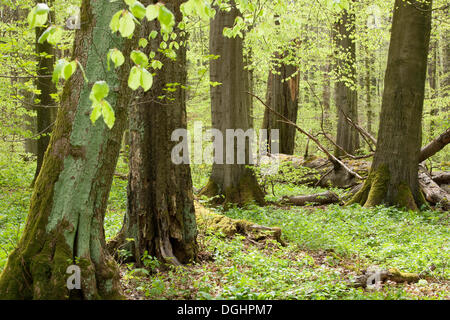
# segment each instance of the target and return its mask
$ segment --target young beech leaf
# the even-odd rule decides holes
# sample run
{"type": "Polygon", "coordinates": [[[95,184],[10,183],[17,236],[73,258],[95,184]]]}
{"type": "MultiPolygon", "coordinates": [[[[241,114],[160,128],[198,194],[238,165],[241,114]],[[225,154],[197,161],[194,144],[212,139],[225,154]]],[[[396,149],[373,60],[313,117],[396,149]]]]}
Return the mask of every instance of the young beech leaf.
{"type": "Polygon", "coordinates": [[[115,121],[115,116],[114,111],[110,104],[105,100],[102,100],[101,103],[101,109],[103,118],[105,123],[109,128],[110,129],[112,129],[113,126],[115,121]]]}
{"type": "Polygon", "coordinates": [[[175,18],[172,12],[164,6],[161,6],[159,12],[158,19],[160,23],[161,27],[161,30],[166,33],[170,33],[172,30],[172,28],[175,23],[175,18]]]}
{"type": "Polygon", "coordinates": [[[108,70],[110,70],[110,65],[109,61],[111,60],[114,64],[116,69],[117,68],[120,67],[125,61],[125,59],[121,51],[117,49],[110,49],[107,56],[107,62],[108,70]]]}
{"type": "Polygon", "coordinates": [[[137,18],[141,20],[146,16],[146,9],[144,5],[138,1],[136,1],[130,8],[133,15],[137,18]]]}
{"type": "Polygon", "coordinates": [[[131,69],[128,80],[128,85],[132,90],[136,90],[138,89],[140,85],[141,71],[137,66],[135,66],[131,69]]]}
{"type": "Polygon", "coordinates": [[[140,84],[144,90],[144,91],[148,91],[152,86],[153,82],[153,77],[146,69],[142,69],[141,71],[141,75],[140,84]]]}
{"type": "Polygon", "coordinates": [[[90,117],[90,119],[92,123],[95,123],[97,119],[101,116],[102,112],[102,106],[100,102],[96,101],[94,103],[93,101],[92,109],[93,107],[90,117]]]}
{"type": "Polygon", "coordinates": [[[140,42],[138,43],[140,47],[144,48],[148,45],[148,41],[144,38],[142,38],[138,41],[140,42]]]}
{"type": "Polygon", "coordinates": [[[41,35],[38,40],[38,43],[42,44],[43,43],[46,41],[52,31],[52,30],[56,27],[52,26],[48,28],[47,28],[41,35]]]}
{"type": "Polygon", "coordinates": [[[130,55],[132,61],[136,64],[144,68],[147,67],[148,63],[149,63],[148,58],[146,54],[138,50],[133,50],[131,54],[130,55]]]}
{"type": "Polygon", "coordinates": [[[52,81],[56,84],[61,76],[63,69],[67,63],[68,62],[64,59],[61,59],[57,61],[54,67],[54,69],[52,77],[52,81]]]}
{"type": "Polygon", "coordinates": [[[104,98],[108,96],[109,92],[109,85],[104,81],[97,81],[93,86],[91,90],[90,96],[90,100],[94,102],[99,102],[103,100],[104,98]]]}
{"type": "Polygon", "coordinates": [[[63,29],[60,27],[57,27],[53,28],[49,35],[47,39],[47,42],[53,45],[54,45],[58,44],[61,40],[63,36],[63,29]]]}
{"type": "Polygon", "coordinates": [[[112,31],[115,32],[119,31],[119,29],[120,23],[119,23],[121,15],[122,15],[123,11],[118,11],[112,18],[109,26],[112,31]]]}
{"type": "Polygon", "coordinates": [[[151,21],[157,18],[159,14],[160,7],[161,6],[156,4],[154,5],[149,5],[146,10],[146,16],[148,21],[151,21]]]}
{"type": "Polygon", "coordinates": [[[135,23],[133,19],[133,15],[129,12],[128,11],[120,18],[119,23],[119,31],[122,36],[122,37],[126,38],[130,37],[133,33],[135,29],[135,23]]]}
{"type": "Polygon", "coordinates": [[[73,74],[76,71],[77,65],[76,61],[72,61],[72,62],[66,64],[63,69],[62,76],[64,80],[68,80],[73,74]]]}

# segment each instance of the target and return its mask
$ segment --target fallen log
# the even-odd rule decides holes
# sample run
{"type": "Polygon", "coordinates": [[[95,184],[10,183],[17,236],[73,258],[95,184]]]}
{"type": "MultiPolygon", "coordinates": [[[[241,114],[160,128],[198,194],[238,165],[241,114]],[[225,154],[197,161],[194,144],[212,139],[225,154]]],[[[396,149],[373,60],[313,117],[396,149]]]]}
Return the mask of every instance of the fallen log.
{"type": "Polygon", "coordinates": [[[277,241],[282,245],[286,245],[281,238],[281,229],[277,227],[270,227],[258,225],[246,220],[233,219],[213,212],[202,205],[197,201],[195,201],[196,221],[197,219],[198,229],[204,232],[208,232],[221,233],[227,237],[232,237],[237,234],[245,235],[246,239],[253,243],[258,242],[263,242],[270,239],[277,241]]]}
{"type": "Polygon", "coordinates": [[[317,194],[297,196],[286,197],[282,197],[284,202],[298,206],[303,206],[309,204],[323,205],[327,204],[338,203],[340,202],[340,197],[339,199],[338,195],[333,192],[329,191],[326,192],[317,194]]]}
{"type": "Polygon", "coordinates": [[[450,184],[450,172],[433,172],[431,175],[432,180],[438,184],[439,185],[446,184],[450,184]]]}
{"type": "Polygon", "coordinates": [[[430,174],[421,168],[419,171],[419,182],[423,193],[427,201],[432,204],[441,206],[445,210],[450,210],[450,195],[446,191],[439,187],[439,186],[432,178],[430,174]]]}
{"type": "Polygon", "coordinates": [[[378,281],[382,283],[389,280],[398,283],[414,283],[425,277],[423,274],[413,273],[401,272],[397,269],[394,268],[387,270],[384,269],[380,270],[377,269],[364,271],[361,275],[357,276],[351,284],[355,287],[361,287],[365,288],[371,286],[376,286],[378,281]]]}

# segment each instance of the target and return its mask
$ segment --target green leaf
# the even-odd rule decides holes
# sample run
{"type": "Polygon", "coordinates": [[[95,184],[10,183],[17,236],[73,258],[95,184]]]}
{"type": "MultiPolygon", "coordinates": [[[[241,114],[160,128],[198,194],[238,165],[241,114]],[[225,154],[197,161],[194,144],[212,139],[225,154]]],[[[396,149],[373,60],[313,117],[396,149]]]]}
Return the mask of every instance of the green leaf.
{"type": "Polygon", "coordinates": [[[76,71],[77,65],[76,61],[72,61],[72,62],[66,64],[63,69],[62,75],[63,79],[68,80],[73,74],[76,71]]]}
{"type": "Polygon", "coordinates": [[[93,109],[90,116],[90,119],[92,123],[95,123],[97,119],[101,116],[102,112],[102,106],[100,102],[96,101],[95,101],[92,106],[93,109]]]}
{"type": "Polygon", "coordinates": [[[143,87],[144,91],[148,91],[152,86],[153,82],[153,77],[146,69],[142,69],[141,72],[141,73],[140,85],[143,87]]]}
{"type": "Polygon", "coordinates": [[[123,37],[127,38],[131,36],[133,33],[135,29],[135,23],[133,19],[133,15],[129,12],[128,11],[120,18],[119,23],[119,31],[123,37]]]}
{"type": "Polygon", "coordinates": [[[137,18],[141,20],[142,19],[146,16],[146,9],[144,5],[138,1],[136,1],[131,7],[131,11],[133,15],[137,18]]]}
{"type": "Polygon", "coordinates": [[[111,130],[114,125],[115,121],[115,114],[113,109],[109,103],[105,100],[102,100],[101,103],[102,108],[101,109],[103,118],[105,123],[111,130]]]}
{"type": "Polygon", "coordinates": [[[132,90],[136,90],[138,89],[140,85],[141,71],[137,66],[135,66],[131,69],[128,80],[128,85],[132,90]]]}
{"type": "Polygon", "coordinates": [[[30,11],[27,17],[28,24],[29,24],[31,28],[39,27],[44,26],[48,19],[48,13],[51,9],[44,3],[40,3],[30,11]]]}
{"type": "Polygon", "coordinates": [[[157,37],[158,33],[156,30],[155,30],[151,31],[151,32],[149,36],[149,40],[151,37],[151,39],[155,39],[157,37]]]}
{"type": "Polygon", "coordinates": [[[41,35],[38,40],[38,43],[42,44],[43,43],[46,41],[52,31],[52,30],[56,27],[52,26],[48,28],[47,28],[41,35]]]}
{"type": "Polygon", "coordinates": [[[54,28],[53,28],[49,35],[47,39],[48,43],[54,45],[58,44],[61,40],[63,36],[63,29],[60,27],[56,27],[54,28]]]}
{"type": "Polygon", "coordinates": [[[144,38],[141,38],[139,41],[139,46],[143,48],[144,48],[148,45],[148,41],[144,38]]]}
{"type": "Polygon", "coordinates": [[[136,64],[144,68],[148,66],[148,58],[146,54],[138,50],[133,50],[131,54],[130,55],[132,61],[136,64]]]}
{"type": "Polygon", "coordinates": [[[157,60],[153,60],[151,64],[152,68],[157,69],[161,69],[163,65],[161,61],[157,60]]]}
{"type": "Polygon", "coordinates": [[[125,0],[125,2],[128,6],[132,6],[136,1],[137,0],[125,0]]]}
{"type": "Polygon", "coordinates": [[[109,85],[104,81],[97,81],[93,86],[91,90],[90,97],[89,97],[91,101],[95,102],[99,102],[109,95],[109,85]]]}
{"type": "Polygon", "coordinates": [[[61,59],[57,61],[54,67],[54,69],[52,77],[52,81],[56,84],[61,76],[63,70],[67,62],[65,59],[61,59]]]}
{"type": "Polygon", "coordinates": [[[110,70],[110,66],[109,62],[110,60],[114,63],[115,67],[116,68],[120,67],[125,61],[125,59],[121,51],[117,49],[110,49],[107,56],[108,70],[110,70]]]}
{"type": "Polygon", "coordinates": [[[124,11],[118,11],[112,18],[109,26],[112,31],[115,32],[119,31],[120,22],[120,18],[123,12],[124,11]]]}
{"type": "Polygon", "coordinates": [[[158,19],[161,25],[161,30],[166,33],[170,33],[172,30],[172,28],[175,23],[175,18],[172,12],[164,6],[161,6],[159,12],[158,19]]]}
{"type": "Polygon", "coordinates": [[[146,9],[146,16],[148,21],[151,21],[157,18],[159,14],[160,9],[160,5],[154,4],[156,5],[149,5],[146,9]]]}

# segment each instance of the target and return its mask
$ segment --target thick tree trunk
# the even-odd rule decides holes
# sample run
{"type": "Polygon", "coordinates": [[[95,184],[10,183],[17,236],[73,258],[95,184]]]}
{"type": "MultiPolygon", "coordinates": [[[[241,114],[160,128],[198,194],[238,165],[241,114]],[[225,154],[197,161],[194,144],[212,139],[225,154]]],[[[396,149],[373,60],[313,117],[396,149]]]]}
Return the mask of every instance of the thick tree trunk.
{"type": "Polygon", "coordinates": [[[75,38],[74,55],[83,66],[89,79],[89,84],[85,84],[81,71],[77,71],[65,85],[56,122],[42,168],[34,187],[30,210],[22,237],[16,249],[11,253],[6,266],[0,277],[0,297],[4,299],[64,299],[71,298],[94,299],[109,299],[121,297],[118,268],[106,252],[103,225],[103,221],[126,118],[126,108],[130,94],[126,81],[127,66],[122,66],[121,73],[107,72],[101,60],[105,58],[109,49],[122,44],[123,40],[109,33],[108,26],[112,15],[123,7],[122,2],[96,1],[84,0],[81,7],[81,30],[77,30],[75,38]],[[98,80],[107,80],[111,90],[108,100],[114,107],[116,119],[113,129],[109,130],[100,118],[94,126],[90,121],[91,103],[89,99],[92,83],[98,80]],[[77,264],[81,270],[81,290],[69,290],[66,285],[68,276],[66,272],[67,266],[77,264]]]}
{"type": "MultiPolygon", "coordinates": [[[[187,76],[186,59],[186,48],[184,44],[176,51],[177,55],[176,60],[172,60],[159,53],[154,57],[163,63],[162,69],[157,71],[151,90],[141,95],[140,100],[133,105],[130,114],[130,172],[128,188],[128,208],[121,233],[108,245],[112,248],[125,245],[129,248],[136,263],[140,266],[145,252],[165,262],[177,265],[190,262],[196,258],[197,248],[196,238],[197,230],[193,200],[192,183],[189,164],[174,164],[171,160],[172,149],[178,142],[171,141],[171,133],[177,129],[186,129],[186,103],[185,90],[181,87],[186,85],[187,76]],[[127,238],[135,239],[130,244],[124,244],[127,238]]],[[[175,14],[177,23],[183,19],[180,10],[181,0],[167,0],[164,5],[175,14]]],[[[158,30],[160,24],[144,21],[140,37],[146,38],[152,30],[158,30]]],[[[147,54],[151,51],[157,52],[163,37],[158,37],[145,48],[147,54]]],[[[185,37],[176,29],[178,41],[186,41],[185,37]]]]}
{"type": "Polygon", "coordinates": [[[422,133],[422,117],[428,52],[431,24],[431,2],[412,1],[412,4],[399,0],[395,0],[393,22],[386,74],[377,147],[369,176],[363,187],[349,203],[359,203],[367,207],[382,204],[399,206],[417,210],[425,201],[420,189],[418,178],[418,170],[422,133]]]}
{"type": "Polygon", "coordinates": [[[210,64],[210,81],[222,83],[220,86],[211,87],[212,127],[221,131],[223,138],[223,142],[221,146],[215,141],[216,148],[223,147],[223,164],[214,163],[209,181],[200,194],[212,197],[218,195],[224,196],[222,201],[243,204],[254,200],[259,203],[264,203],[264,196],[253,173],[247,166],[251,149],[249,143],[245,143],[245,164],[237,164],[236,156],[237,152],[237,143],[234,144],[234,164],[226,164],[227,153],[226,142],[226,129],[236,130],[241,129],[245,132],[251,128],[250,108],[248,101],[246,84],[243,60],[243,39],[238,36],[234,38],[228,38],[223,35],[223,27],[232,27],[239,11],[234,4],[229,12],[217,10],[215,18],[210,23],[210,54],[219,55],[218,59],[212,60],[210,64]]]}
{"type": "MultiPolygon", "coordinates": [[[[37,96],[39,100],[39,105],[35,107],[36,113],[37,133],[41,135],[37,141],[37,161],[35,175],[33,183],[36,181],[42,166],[45,152],[47,149],[50,139],[50,134],[52,130],[56,115],[55,102],[51,95],[57,93],[56,85],[52,81],[52,77],[55,60],[55,50],[52,45],[46,41],[42,44],[38,43],[38,40],[46,28],[36,28],[36,56],[38,57],[36,85],[36,89],[40,92],[37,96]]],[[[53,22],[54,20],[54,12],[52,11],[50,15],[53,22]]]]}
{"type": "MultiPolygon", "coordinates": [[[[280,62],[275,63],[279,66],[275,68],[275,72],[270,71],[268,76],[266,102],[267,104],[293,122],[297,123],[298,106],[299,78],[298,69],[294,66],[285,64],[280,62]]],[[[280,122],[278,117],[274,115],[267,109],[265,109],[262,128],[268,130],[268,141],[271,141],[270,130],[275,129],[279,129],[279,152],[285,154],[293,155],[295,147],[295,142],[296,128],[284,122],[280,122]]],[[[282,59],[284,55],[276,54],[275,59],[282,59]]]]}
{"type": "MultiPolygon", "coordinates": [[[[359,134],[357,130],[347,122],[345,114],[358,124],[358,119],[357,92],[355,88],[356,84],[356,45],[353,38],[355,30],[355,14],[343,9],[339,19],[335,25],[335,41],[337,48],[338,59],[337,64],[337,70],[339,79],[336,84],[335,91],[335,99],[338,115],[337,135],[336,144],[343,148],[348,153],[354,155],[356,151],[360,148],[359,134]],[[349,85],[348,80],[352,81],[349,85]]],[[[345,154],[337,147],[334,155],[341,156],[345,154]]]]}

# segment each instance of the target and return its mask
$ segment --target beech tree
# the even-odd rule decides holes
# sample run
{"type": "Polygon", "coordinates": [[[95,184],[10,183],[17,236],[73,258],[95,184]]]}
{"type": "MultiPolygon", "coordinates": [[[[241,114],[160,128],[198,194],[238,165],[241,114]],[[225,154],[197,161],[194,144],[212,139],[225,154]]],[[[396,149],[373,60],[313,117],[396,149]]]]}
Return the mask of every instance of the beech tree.
{"type": "MultiPolygon", "coordinates": [[[[142,264],[141,260],[145,252],[165,262],[177,265],[193,261],[196,257],[197,247],[196,239],[197,233],[191,176],[189,164],[174,164],[171,159],[172,148],[179,142],[171,141],[171,133],[177,129],[186,129],[186,96],[185,87],[187,75],[186,62],[186,46],[182,44],[176,52],[176,58],[167,56],[158,49],[162,39],[160,31],[159,36],[145,48],[144,53],[158,52],[154,59],[162,63],[162,69],[157,72],[151,90],[140,94],[139,99],[132,106],[130,112],[130,156],[129,160],[130,172],[128,186],[128,209],[121,232],[109,245],[113,251],[119,247],[127,247],[138,265],[142,264]],[[126,243],[131,238],[132,242],[126,243]]],[[[170,0],[165,2],[165,6],[174,13],[176,25],[183,19],[180,7],[182,0],[170,0]]],[[[141,38],[145,38],[153,30],[161,31],[156,22],[143,21],[141,38]]],[[[175,28],[177,42],[186,42],[185,32],[175,28]]]]}
{"type": "MultiPolygon", "coordinates": [[[[239,14],[234,2],[230,2],[231,10],[227,11],[217,9],[215,18],[210,23],[210,54],[220,56],[210,62],[210,81],[222,84],[210,87],[212,118],[212,127],[221,131],[223,136],[223,159],[227,158],[226,149],[226,129],[240,129],[246,131],[251,128],[250,107],[247,95],[248,87],[248,82],[245,78],[247,74],[244,69],[243,48],[243,39],[238,36],[230,38],[222,34],[225,27],[231,28],[239,14]]],[[[224,164],[214,163],[208,184],[202,189],[201,194],[211,197],[219,195],[223,196],[225,202],[238,203],[242,204],[253,200],[259,203],[264,203],[264,195],[252,171],[244,164],[226,164],[224,160],[224,164]]],[[[246,163],[248,163],[250,148],[249,143],[246,143],[246,163]]],[[[237,153],[236,143],[234,147],[235,158],[237,153]]]]}
{"type": "MultiPolygon", "coordinates": [[[[284,52],[276,52],[274,55],[274,70],[270,70],[267,81],[266,104],[293,122],[297,123],[299,90],[299,82],[300,78],[298,68],[294,65],[282,61],[288,56],[291,49],[284,52]]],[[[268,141],[271,140],[270,130],[275,129],[279,130],[279,152],[283,154],[294,155],[296,129],[292,125],[279,121],[280,119],[272,114],[269,109],[265,109],[262,128],[268,130],[268,141]]],[[[293,41],[292,44],[295,51],[297,41],[293,41]]],[[[280,25],[277,19],[275,25],[280,25]]]]}
{"type": "Polygon", "coordinates": [[[419,188],[418,169],[422,136],[422,116],[428,52],[430,39],[432,1],[411,1],[395,0],[390,44],[380,119],[377,147],[369,175],[362,188],[349,203],[359,203],[367,207],[375,206],[380,204],[395,205],[416,210],[425,204],[425,200],[419,188]]]}
{"type": "MultiPolygon", "coordinates": [[[[45,155],[41,171],[35,183],[26,225],[17,247],[10,255],[6,266],[0,277],[0,296],[5,299],[69,299],[69,290],[66,285],[67,276],[66,272],[68,265],[77,264],[81,269],[81,290],[70,290],[70,298],[97,299],[111,299],[121,297],[118,268],[105,249],[103,222],[106,205],[119,152],[126,119],[126,107],[131,94],[126,82],[127,65],[122,66],[121,72],[117,75],[113,70],[107,71],[100,59],[106,57],[109,50],[120,45],[123,50],[124,40],[109,33],[108,26],[113,14],[124,7],[123,2],[97,1],[83,0],[81,7],[81,29],[76,31],[73,56],[84,68],[90,83],[85,83],[82,72],[78,70],[65,85],[57,118],[48,149],[45,155]],[[115,125],[110,131],[102,120],[93,125],[90,120],[91,108],[90,94],[93,81],[105,79],[112,91],[107,99],[115,108],[115,125]]],[[[124,51],[129,53],[131,46],[130,42],[124,51]]]]}
{"type": "MultiPolygon", "coordinates": [[[[355,24],[355,14],[351,11],[355,9],[352,7],[348,10],[343,8],[335,25],[334,39],[337,49],[336,48],[337,59],[336,63],[338,78],[335,87],[335,100],[338,116],[336,143],[338,145],[349,154],[354,154],[360,148],[359,135],[358,131],[346,121],[346,115],[355,122],[358,123],[358,97],[356,87],[356,70],[355,66],[356,58],[356,45],[354,40],[355,24]]],[[[335,155],[339,156],[343,155],[343,151],[336,147],[335,155]]]]}

